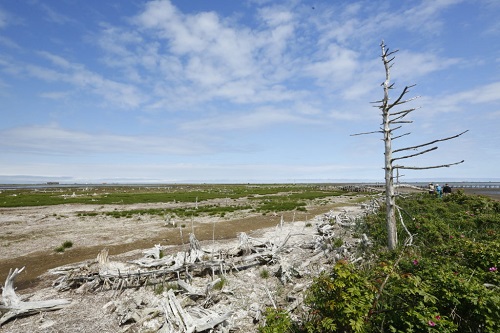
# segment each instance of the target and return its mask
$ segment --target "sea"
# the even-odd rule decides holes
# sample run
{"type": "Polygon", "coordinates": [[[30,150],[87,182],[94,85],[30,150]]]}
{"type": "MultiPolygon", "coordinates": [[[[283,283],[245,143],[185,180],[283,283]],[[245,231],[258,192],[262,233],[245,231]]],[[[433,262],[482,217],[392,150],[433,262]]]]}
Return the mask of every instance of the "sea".
{"type": "MultiPolygon", "coordinates": [[[[500,182],[445,182],[439,183],[442,187],[447,183],[451,188],[455,190],[462,189],[465,193],[470,194],[482,195],[490,197],[500,201],[500,182]]],[[[427,188],[429,182],[417,182],[413,183],[408,183],[408,184],[420,187],[427,188]]]]}
{"type": "MultiPolygon", "coordinates": [[[[150,188],[159,187],[157,188],[172,186],[172,183],[143,183],[145,184],[137,183],[88,183],[84,184],[74,183],[71,184],[67,183],[35,183],[31,184],[0,184],[0,190],[31,189],[71,188],[100,187],[146,187],[150,188]]],[[[441,187],[448,183],[453,189],[463,189],[465,192],[490,196],[496,196],[500,197],[500,182],[485,181],[487,182],[444,182],[440,183],[441,187]]],[[[310,182],[311,184],[316,183],[338,185],[365,185],[380,186],[384,184],[380,182],[324,182],[321,181],[317,182],[310,182]]],[[[429,182],[405,182],[400,184],[407,184],[423,188],[427,188],[429,182]]]]}

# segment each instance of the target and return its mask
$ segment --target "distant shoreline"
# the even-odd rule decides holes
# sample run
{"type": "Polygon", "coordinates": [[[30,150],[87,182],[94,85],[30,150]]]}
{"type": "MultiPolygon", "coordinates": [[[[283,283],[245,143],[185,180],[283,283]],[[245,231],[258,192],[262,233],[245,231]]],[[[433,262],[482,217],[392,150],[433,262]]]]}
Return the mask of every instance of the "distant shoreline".
{"type": "MultiPolygon", "coordinates": [[[[98,187],[165,187],[176,186],[199,185],[256,185],[251,183],[236,183],[232,184],[226,183],[215,184],[203,183],[160,183],[156,184],[152,183],[139,184],[105,183],[80,184],[53,183],[51,182],[50,184],[46,183],[20,184],[0,184],[0,190],[37,189],[71,188],[98,187]]],[[[494,199],[500,201],[500,182],[449,182],[449,183],[454,191],[461,190],[468,194],[483,195],[494,199]],[[468,187],[472,184],[476,184],[482,186],[486,185],[496,187],[468,187]]],[[[328,184],[337,186],[348,185],[372,185],[375,183],[363,182],[334,182],[330,183],[326,182],[324,183],[295,183],[295,185],[328,184]]],[[[408,182],[412,185],[424,188],[428,184],[425,182],[408,182]]],[[[280,185],[284,185],[289,183],[270,183],[268,184],[280,185]]],[[[376,183],[377,187],[383,185],[383,183],[376,183]]],[[[263,183],[260,185],[264,185],[268,183],[263,183]]]]}
{"type": "MultiPolygon", "coordinates": [[[[497,187],[497,189],[493,188],[463,188],[462,190],[467,194],[481,195],[489,197],[496,200],[500,201],[500,191],[497,187]]],[[[461,188],[456,188],[459,189],[461,188]]]]}

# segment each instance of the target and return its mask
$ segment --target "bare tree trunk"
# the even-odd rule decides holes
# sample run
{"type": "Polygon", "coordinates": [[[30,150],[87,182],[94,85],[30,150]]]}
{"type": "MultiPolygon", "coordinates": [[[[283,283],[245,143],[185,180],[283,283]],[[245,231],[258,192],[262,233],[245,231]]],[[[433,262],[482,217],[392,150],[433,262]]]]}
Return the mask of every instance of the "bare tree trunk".
{"type": "Polygon", "coordinates": [[[411,101],[416,98],[404,99],[412,86],[406,86],[394,101],[390,102],[389,91],[394,88],[390,81],[390,72],[391,64],[395,57],[393,56],[398,50],[390,52],[383,42],[380,45],[382,53],[381,57],[383,61],[385,69],[386,77],[383,83],[384,95],[383,99],[373,103],[381,103],[377,106],[381,111],[383,119],[382,126],[378,131],[359,133],[353,135],[359,135],[379,133],[383,133],[385,148],[385,165],[384,163],[385,177],[386,207],[386,225],[388,236],[388,248],[392,250],[396,249],[398,244],[397,234],[396,213],[396,197],[394,183],[394,170],[398,171],[398,183],[399,181],[399,169],[405,169],[420,170],[447,167],[463,163],[463,160],[458,162],[438,165],[420,167],[416,166],[394,165],[395,161],[414,157],[435,151],[438,147],[425,148],[428,146],[440,142],[456,138],[467,132],[468,130],[462,132],[456,135],[420,144],[394,150],[392,148],[392,141],[399,138],[411,134],[405,133],[397,136],[393,136],[393,132],[401,128],[402,125],[393,126],[396,124],[401,124],[412,123],[412,121],[403,119],[417,109],[413,108],[406,109],[399,111],[391,111],[394,107],[398,108],[402,105],[411,101]],[[393,157],[393,155],[405,151],[418,151],[421,147],[425,150],[415,153],[411,153],[403,156],[393,157]]]}
{"type": "Polygon", "coordinates": [[[391,251],[397,247],[397,232],[395,212],[395,199],[393,179],[392,154],[392,131],[390,127],[389,88],[390,90],[390,60],[387,59],[387,53],[385,49],[385,45],[382,42],[381,46],[382,50],[382,54],[386,75],[386,79],[383,84],[384,92],[384,96],[381,107],[383,116],[383,129],[385,148],[385,182],[386,204],[386,225],[388,236],[388,246],[391,251]]]}

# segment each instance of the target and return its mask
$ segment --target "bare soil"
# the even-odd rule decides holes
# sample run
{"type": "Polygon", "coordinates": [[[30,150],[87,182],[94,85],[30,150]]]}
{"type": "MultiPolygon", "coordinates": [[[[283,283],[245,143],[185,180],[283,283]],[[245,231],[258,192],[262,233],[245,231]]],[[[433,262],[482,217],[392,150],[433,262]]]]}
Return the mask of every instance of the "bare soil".
{"type": "MultiPolygon", "coordinates": [[[[237,237],[242,231],[261,244],[270,240],[280,245],[287,235],[292,235],[287,244],[289,250],[280,254],[281,260],[298,266],[312,260],[305,270],[305,275],[293,283],[284,285],[276,275],[278,267],[256,267],[226,275],[227,281],[223,290],[213,295],[211,310],[221,313],[232,312],[229,322],[230,330],[222,329],[216,332],[257,332],[262,320],[256,323],[252,314],[256,307],[261,311],[274,305],[273,298],[281,307],[289,303],[291,298],[298,297],[317,274],[326,268],[324,261],[328,259],[321,253],[315,255],[301,245],[313,242],[316,236],[315,224],[324,214],[333,210],[337,212],[344,211],[356,216],[362,212],[358,197],[340,196],[309,203],[306,212],[291,212],[265,215],[240,211],[222,217],[198,217],[175,222],[176,228],[159,216],[135,216],[131,218],[115,218],[100,214],[95,216],[81,216],[80,212],[98,212],[163,207],[167,204],[117,205],[113,206],[65,205],[45,207],[0,209],[0,248],[0,279],[4,280],[10,268],[27,266],[16,280],[17,294],[25,301],[47,300],[64,298],[72,300],[70,305],[58,311],[41,313],[13,320],[0,327],[0,332],[18,333],[37,332],[156,332],[161,322],[160,316],[140,323],[121,324],[122,309],[129,304],[143,304],[134,310],[157,306],[154,302],[163,296],[150,287],[126,289],[118,295],[112,290],[91,293],[74,290],[59,292],[50,286],[56,277],[46,271],[50,269],[94,259],[104,247],[110,250],[110,260],[117,262],[143,257],[143,250],[152,248],[155,244],[168,245],[169,252],[184,251],[189,248],[188,235],[193,232],[204,248],[235,248],[238,243],[237,237]],[[69,239],[74,245],[62,253],[57,253],[54,249],[69,239]],[[269,270],[270,277],[266,279],[261,277],[262,270],[269,270]]],[[[210,277],[200,277],[190,282],[195,287],[204,288],[210,277]]],[[[338,230],[347,244],[352,240],[346,231],[338,230]]],[[[190,306],[188,299],[184,298],[183,306],[190,306]]]]}
{"type": "MultiPolygon", "coordinates": [[[[182,206],[182,204],[164,203],[156,204],[110,205],[93,205],[73,204],[36,207],[0,208],[0,278],[3,282],[11,268],[26,267],[16,281],[17,290],[36,288],[40,282],[39,276],[51,268],[95,258],[103,248],[107,248],[111,256],[119,255],[132,257],[140,254],[142,249],[152,248],[154,244],[169,245],[179,245],[188,242],[188,234],[193,231],[199,241],[214,240],[219,241],[235,239],[240,232],[251,234],[263,229],[276,226],[280,222],[282,214],[285,221],[305,221],[334,208],[353,205],[353,197],[331,197],[326,205],[323,199],[320,203],[311,202],[306,212],[289,212],[265,215],[239,211],[222,217],[197,217],[168,223],[160,216],[139,215],[131,218],[117,218],[100,214],[106,212],[156,208],[169,208],[182,206]],[[73,246],[63,252],[55,252],[56,248],[61,246],[66,241],[72,242],[73,246]],[[82,213],[101,213],[95,216],[82,215],[82,213]],[[171,226],[175,222],[176,227],[171,226]]],[[[215,200],[204,204],[220,203],[215,200]]],[[[242,203],[240,198],[237,203],[242,203]]]]}

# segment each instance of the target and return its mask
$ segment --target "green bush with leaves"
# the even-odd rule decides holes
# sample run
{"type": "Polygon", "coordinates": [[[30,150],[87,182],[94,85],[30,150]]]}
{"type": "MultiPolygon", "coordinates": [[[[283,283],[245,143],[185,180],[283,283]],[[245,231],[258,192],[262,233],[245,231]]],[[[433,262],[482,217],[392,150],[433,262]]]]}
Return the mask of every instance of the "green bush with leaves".
{"type": "MultiPolygon", "coordinates": [[[[399,199],[397,203],[400,208],[407,228],[414,238],[412,246],[404,247],[393,253],[382,251],[382,247],[376,248],[379,262],[387,262],[395,267],[379,296],[378,309],[372,309],[375,315],[372,320],[374,327],[386,327],[389,331],[414,332],[425,332],[435,330],[442,332],[500,332],[500,280],[497,270],[500,260],[500,244],[497,237],[500,225],[500,202],[481,196],[466,195],[461,190],[442,199],[424,194],[399,199]]],[[[367,218],[367,224],[374,234],[384,235],[383,214],[367,218]]],[[[374,269],[371,280],[375,282],[386,276],[374,269]]],[[[402,229],[397,231],[403,243],[408,234],[402,229]]],[[[375,239],[381,244],[385,239],[375,239]]]]}
{"type": "MultiPolygon", "coordinates": [[[[500,202],[481,196],[467,195],[459,191],[441,199],[425,194],[399,198],[397,203],[408,232],[399,225],[399,244],[404,244],[409,232],[414,237],[410,245],[401,247],[394,251],[386,251],[385,208],[378,213],[365,218],[361,232],[366,232],[375,244],[371,250],[371,260],[358,267],[343,261],[337,262],[331,272],[320,274],[308,291],[306,299],[308,310],[300,321],[289,326],[294,328],[293,332],[468,332],[500,333],[500,273],[498,269],[500,261],[500,244],[498,237],[500,230],[500,202]]],[[[279,316],[266,323],[272,333],[273,325],[282,325],[283,320],[279,316]]]]}
{"type": "Polygon", "coordinates": [[[265,319],[266,325],[259,327],[258,331],[261,333],[281,333],[294,332],[295,325],[291,319],[288,312],[284,309],[280,309],[268,308],[265,313],[265,319]]]}
{"type": "Polygon", "coordinates": [[[330,273],[324,273],[315,279],[314,283],[309,290],[306,299],[306,304],[310,306],[311,310],[307,321],[304,326],[305,332],[365,332],[366,326],[366,318],[373,303],[375,295],[373,288],[367,279],[362,273],[357,271],[354,266],[344,261],[338,261],[330,273]]]}

